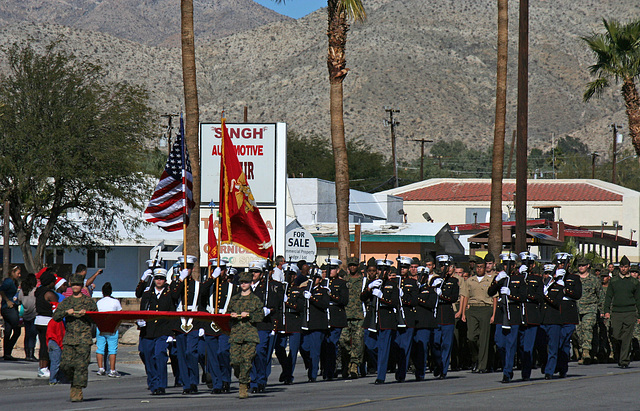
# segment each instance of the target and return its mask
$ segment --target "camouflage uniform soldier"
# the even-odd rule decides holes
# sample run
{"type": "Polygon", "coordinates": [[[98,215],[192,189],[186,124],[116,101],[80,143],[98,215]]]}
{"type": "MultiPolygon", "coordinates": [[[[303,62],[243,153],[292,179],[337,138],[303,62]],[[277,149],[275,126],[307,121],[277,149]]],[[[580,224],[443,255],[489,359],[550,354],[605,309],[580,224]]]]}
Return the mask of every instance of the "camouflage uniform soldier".
{"type": "Polygon", "coordinates": [[[577,261],[578,269],[578,275],[580,276],[582,285],[582,296],[577,302],[579,317],[579,322],[574,335],[575,338],[574,343],[581,352],[582,358],[577,362],[580,364],[589,364],[591,361],[591,353],[594,327],[596,323],[598,312],[603,302],[603,289],[600,279],[589,273],[590,266],[589,261],[582,257],[577,261]]]}
{"type": "Polygon", "coordinates": [[[70,397],[72,402],[83,401],[82,388],[87,387],[88,375],[88,367],[90,359],[92,341],[91,326],[92,320],[84,314],[88,311],[97,311],[97,305],[92,299],[81,292],[83,285],[83,279],[81,275],[73,274],[69,281],[73,292],[72,296],[66,298],[58,306],[52,317],[54,321],[61,321],[66,317],[66,333],[63,340],[64,349],[62,353],[60,368],[71,382],[70,397]]]}
{"type": "Polygon", "coordinates": [[[358,263],[357,259],[352,257],[348,259],[348,269],[349,275],[345,278],[349,292],[349,301],[345,309],[347,317],[347,326],[343,330],[339,342],[345,357],[349,361],[348,377],[352,379],[358,378],[358,368],[363,359],[364,331],[363,325],[364,319],[363,305],[360,299],[360,295],[363,289],[363,285],[366,281],[361,274],[358,268],[358,263]]]}
{"type": "Polygon", "coordinates": [[[229,304],[228,311],[231,317],[231,330],[229,339],[230,345],[230,361],[233,368],[235,376],[239,379],[239,398],[243,399],[248,397],[248,386],[250,382],[250,375],[253,360],[256,354],[256,347],[259,342],[259,338],[256,324],[264,318],[263,303],[259,297],[252,293],[251,288],[252,275],[247,272],[243,272],[239,278],[241,292],[233,296],[229,304]]]}

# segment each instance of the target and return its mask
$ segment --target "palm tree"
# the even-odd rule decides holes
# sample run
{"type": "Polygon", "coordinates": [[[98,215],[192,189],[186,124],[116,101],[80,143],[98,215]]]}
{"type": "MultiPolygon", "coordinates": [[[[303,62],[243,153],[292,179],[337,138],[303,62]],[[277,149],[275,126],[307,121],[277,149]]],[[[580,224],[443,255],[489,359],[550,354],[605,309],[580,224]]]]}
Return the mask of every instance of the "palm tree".
{"type": "Polygon", "coordinates": [[[605,33],[598,33],[582,38],[593,52],[596,57],[596,63],[589,67],[590,73],[598,78],[588,84],[583,97],[586,102],[594,96],[598,96],[613,83],[617,84],[622,83],[621,92],[625,102],[629,126],[629,132],[636,154],[640,155],[640,99],[635,81],[640,74],[640,19],[623,25],[619,21],[602,19],[605,29],[605,33]]]}
{"type": "MultiPolygon", "coordinates": [[[[343,82],[349,70],[346,66],[345,52],[350,20],[357,21],[362,21],[367,17],[361,0],[327,0],[328,22],[328,51],[327,64],[329,73],[330,97],[331,137],[334,157],[338,237],[338,250],[340,259],[345,262],[350,255],[349,250],[350,243],[349,232],[349,178],[347,153],[344,126],[343,103],[343,82]]],[[[274,0],[279,3],[285,0],[274,0]]]]}
{"type": "Polygon", "coordinates": [[[489,251],[496,257],[502,252],[502,185],[504,161],[504,144],[506,124],[506,102],[507,80],[508,42],[508,0],[498,0],[498,39],[497,48],[498,52],[497,63],[496,94],[495,123],[494,134],[491,189],[490,222],[488,244],[489,251]]]}
{"type": "MultiPolygon", "coordinates": [[[[181,0],[181,32],[183,82],[186,120],[185,125],[185,136],[187,148],[191,160],[193,181],[193,199],[195,206],[191,212],[190,223],[187,227],[185,235],[185,244],[189,255],[199,256],[199,237],[200,215],[199,211],[200,199],[200,167],[198,133],[199,117],[199,111],[196,76],[194,33],[193,12],[193,0],[181,0]]],[[[194,272],[198,272],[197,263],[194,272]]]]}

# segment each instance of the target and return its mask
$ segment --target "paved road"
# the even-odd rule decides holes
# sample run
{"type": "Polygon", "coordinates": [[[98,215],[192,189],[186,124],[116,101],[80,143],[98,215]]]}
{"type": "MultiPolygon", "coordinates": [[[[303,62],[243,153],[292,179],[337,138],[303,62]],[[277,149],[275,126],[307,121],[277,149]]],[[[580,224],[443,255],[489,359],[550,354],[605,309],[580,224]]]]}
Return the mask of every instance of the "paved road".
{"type": "MultiPolygon", "coordinates": [[[[146,388],[143,367],[134,360],[135,349],[129,348],[122,355],[124,362],[117,367],[126,374],[118,379],[97,376],[95,363],[90,364],[90,383],[85,392],[85,403],[72,403],[68,401],[69,385],[47,386],[44,381],[33,378],[33,363],[0,363],[0,377],[6,380],[0,386],[0,403],[3,409],[21,410],[48,409],[143,409],[152,410],[185,407],[213,407],[227,409],[235,408],[268,410],[391,409],[395,411],[436,407],[446,409],[520,409],[593,409],[603,407],[610,409],[640,409],[640,397],[637,386],[640,381],[640,366],[621,369],[612,364],[581,366],[571,362],[568,378],[545,381],[538,370],[534,370],[533,381],[500,384],[501,374],[472,374],[468,371],[450,372],[447,380],[429,380],[422,382],[388,383],[382,386],[373,385],[374,376],[355,380],[340,380],[329,382],[299,383],[289,386],[272,383],[264,394],[252,394],[248,400],[237,400],[237,382],[232,383],[232,394],[211,396],[204,385],[200,386],[202,393],[192,396],[181,396],[181,388],[170,388],[167,395],[162,397],[150,396],[146,388]],[[24,380],[6,379],[12,373],[8,368],[18,369],[25,366],[31,370],[31,378],[24,380]]],[[[304,381],[304,368],[301,363],[296,372],[296,381],[304,381]]],[[[270,381],[275,382],[280,372],[279,365],[274,365],[270,381]]]]}

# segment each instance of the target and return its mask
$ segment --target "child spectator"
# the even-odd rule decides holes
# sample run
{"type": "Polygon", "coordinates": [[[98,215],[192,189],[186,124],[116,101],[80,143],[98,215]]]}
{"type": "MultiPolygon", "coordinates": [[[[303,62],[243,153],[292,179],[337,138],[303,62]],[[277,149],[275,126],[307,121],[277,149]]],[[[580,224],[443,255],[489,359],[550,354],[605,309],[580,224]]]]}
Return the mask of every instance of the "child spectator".
{"type": "MultiPolygon", "coordinates": [[[[102,333],[98,328],[96,335],[96,340],[97,348],[96,355],[98,366],[98,375],[104,376],[106,372],[104,365],[104,361],[105,351],[108,352],[108,359],[110,367],[110,371],[107,375],[112,378],[116,378],[121,377],[116,370],[116,357],[118,346],[118,330],[113,333],[102,333]]],[[[115,311],[122,311],[121,303],[116,299],[111,297],[112,293],[112,286],[110,282],[106,282],[102,288],[103,298],[97,302],[98,311],[102,312],[115,311]]]]}

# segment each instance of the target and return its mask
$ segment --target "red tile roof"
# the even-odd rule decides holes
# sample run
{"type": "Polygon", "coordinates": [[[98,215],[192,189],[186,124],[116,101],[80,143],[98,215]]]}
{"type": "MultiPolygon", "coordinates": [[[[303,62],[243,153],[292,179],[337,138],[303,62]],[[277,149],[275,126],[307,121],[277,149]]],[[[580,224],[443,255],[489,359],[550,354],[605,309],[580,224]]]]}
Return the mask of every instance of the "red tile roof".
{"type": "MultiPolygon", "coordinates": [[[[576,182],[529,182],[527,186],[527,201],[623,201],[623,195],[586,183],[576,182]]],[[[490,201],[491,181],[485,182],[443,182],[402,193],[395,194],[407,201],[490,201]]],[[[503,201],[513,201],[515,192],[515,183],[503,183],[503,201]]]]}

